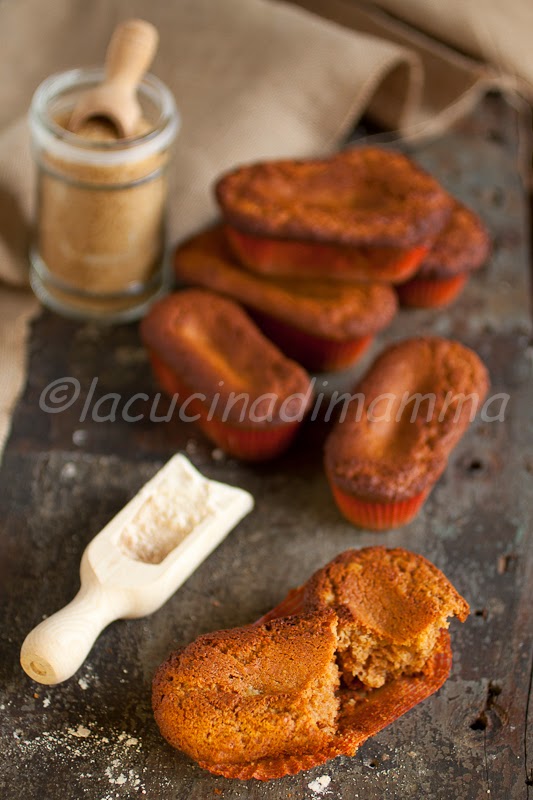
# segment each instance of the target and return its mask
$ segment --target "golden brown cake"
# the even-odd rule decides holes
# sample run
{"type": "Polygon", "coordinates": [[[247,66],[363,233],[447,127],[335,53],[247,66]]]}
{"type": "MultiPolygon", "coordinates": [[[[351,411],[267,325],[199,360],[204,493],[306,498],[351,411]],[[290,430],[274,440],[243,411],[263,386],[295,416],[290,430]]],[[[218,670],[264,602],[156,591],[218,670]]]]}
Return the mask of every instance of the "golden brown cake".
{"type": "Polygon", "coordinates": [[[303,752],[322,749],[334,734],[339,705],[337,694],[339,679],[335,656],[337,618],[332,610],[278,620],[259,626],[252,625],[202,636],[180,653],[174,654],[155,675],[153,693],[156,720],[164,737],[201,763],[238,764],[287,752],[303,752]]]}
{"type": "Polygon", "coordinates": [[[438,689],[446,679],[452,662],[447,617],[455,614],[464,621],[469,607],[438,569],[421,557],[404,550],[378,547],[342,553],[255,625],[203,635],[182,651],[172,654],[156,673],[153,684],[153,706],[156,720],[168,743],[189,754],[211,772],[233,778],[269,780],[315,766],[339,755],[353,755],[359,745],[438,689]]]}
{"type": "Polygon", "coordinates": [[[354,147],[325,159],[271,161],[240,167],[222,177],[216,185],[216,195],[225,219],[232,227],[250,234],[282,239],[325,242],[356,246],[363,245],[401,247],[413,247],[435,236],[446,222],[451,211],[452,200],[436,180],[403,154],[377,147],[354,147]]]}
{"type": "Polygon", "coordinates": [[[454,201],[454,206],[448,222],[436,239],[431,249],[422,264],[418,273],[420,277],[444,278],[478,269],[486,261],[490,247],[490,240],[488,232],[481,219],[470,209],[458,201],[454,201]]]}
{"type": "Polygon", "coordinates": [[[361,351],[361,344],[368,345],[373,335],[390,323],[397,309],[396,295],[390,286],[376,283],[356,284],[339,284],[323,280],[272,279],[246,271],[237,264],[226,242],[222,226],[217,227],[196,236],[177,248],[174,259],[176,276],[182,281],[222,293],[244,304],[262,329],[288,355],[313,370],[340,368],[352,363],[361,351]]]}
{"type": "Polygon", "coordinates": [[[186,402],[186,418],[194,420],[211,439],[228,453],[247,460],[261,460],[274,457],[287,448],[312,401],[311,383],[308,375],[299,365],[285,357],[258,329],[242,308],[230,300],[204,290],[190,289],[167,296],[155,304],[141,323],[141,337],[149,352],[154,372],[162,388],[171,396],[178,394],[182,409],[186,402]]]}
{"type": "Polygon", "coordinates": [[[397,287],[398,294],[403,305],[422,308],[431,308],[446,305],[456,298],[466,283],[470,273],[483,265],[489,255],[490,243],[488,231],[479,217],[471,209],[456,201],[449,221],[439,235],[415,276],[397,287]]]}
{"type": "Polygon", "coordinates": [[[487,370],[476,354],[458,342],[437,337],[422,337],[403,341],[389,347],[376,360],[360,384],[355,388],[353,397],[341,412],[341,417],[326,442],[325,457],[326,472],[336,501],[343,514],[356,525],[378,530],[405,524],[415,516],[430,490],[445,469],[450,453],[464,433],[484,401],[489,384],[487,370]]]}

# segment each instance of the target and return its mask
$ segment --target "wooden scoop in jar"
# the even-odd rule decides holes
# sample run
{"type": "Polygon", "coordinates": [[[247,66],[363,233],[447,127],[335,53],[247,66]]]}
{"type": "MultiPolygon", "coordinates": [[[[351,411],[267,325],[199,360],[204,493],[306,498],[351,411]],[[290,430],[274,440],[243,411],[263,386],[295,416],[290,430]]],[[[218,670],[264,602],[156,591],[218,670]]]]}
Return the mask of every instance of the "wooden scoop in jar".
{"type": "Polygon", "coordinates": [[[134,135],[142,114],[141,108],[136,95],[136,90],[139,82],[150,65],[156,52],[159,37],[156,29],[152,24],[140,19],[131,19],[121,23],[115,28],[106,53],[105,70],[105,80],[98,86],[85,92],[80,98],[73,110],[68,125],[69,130],[75,133],[92,117],[105,118],[114,126],[121,138],[126,138],[134,135]]]}
{"type": "Polygon", "coordinates": [[[69,604],[42,622],[28,634],[22,646],[20,659],[23,670],[34,680],[43,684],[56,684],[70,678],[82,664],[99,634],[111,622],[120,618],[137,618],[153,613],[177,590],[232,529],[253,508],[253,497],[244,490],[204,478],[181,454],[172,458],[105,527],[89,544],[83,554],[80,569],[81,589],[69,604]]]}

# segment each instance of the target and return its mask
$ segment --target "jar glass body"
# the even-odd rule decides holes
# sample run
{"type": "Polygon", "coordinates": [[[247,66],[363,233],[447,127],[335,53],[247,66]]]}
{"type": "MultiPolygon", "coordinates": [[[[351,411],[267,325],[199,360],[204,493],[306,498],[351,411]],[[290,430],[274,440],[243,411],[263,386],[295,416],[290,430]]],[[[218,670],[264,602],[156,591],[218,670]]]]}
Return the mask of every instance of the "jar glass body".
{"type": "Polygon", "coordinates": [[[89,123],[83,135],[72,134],[65,126],[80,93],[98,84],[104,76],[100,69],[74,70],[48,78],[35,93],[30,111],[30,126],[33,152],[37,170],[37,191],[34,234],[30,254],[32,287],[44,304],[63,314],[77,318],[116,322],[139,318],[154,300],[166,290],[168,279],[166,252],[165,215],[167,192],[167,172],[171,147],[179,125],[179,118],[171,93],[160,81],[149,75],[139,84],[138,95],[143,114],[137,134],[127,140],[101,134],[112,131],[101,122],[89,123]]]}

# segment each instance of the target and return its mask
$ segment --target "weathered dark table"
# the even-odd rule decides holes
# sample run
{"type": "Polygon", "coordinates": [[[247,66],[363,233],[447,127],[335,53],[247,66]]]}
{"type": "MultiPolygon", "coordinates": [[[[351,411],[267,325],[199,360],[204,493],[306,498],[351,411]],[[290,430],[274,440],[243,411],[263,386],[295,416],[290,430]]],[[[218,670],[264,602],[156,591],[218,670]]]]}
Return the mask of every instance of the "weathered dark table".
{"type": "MultiPolygon", "coordinates": [[[[104,331],[43,313],[33,327],[28,385],[19,404],[1,472],[1,596],[2,614],[0,662],[1,800],[87,798],[246,798],[360,798],[365,800],[419,798],[510,799],[526,797],[533,782],[533,743],[527,739],[528,705],[532,667],[532,576],[533,440],[527,202],[516,168],[518,114],[492,97],[478,113],[440,141],[416,149],[415,155],[455,193],[481,212],[494,234],[494,252],[489,266],[473,279],[459,302],[447,312],[403,312],[377,344],[425,331],[456,337],[476,349],[489,365],[494,391],[511,395],[504,422],[475,423],[453,454],[447,470],[417,520],[403,529],[382,534],[360,533],[340,518],[328,491],[320,460],[324,429],[319,423],[304,429],[294,449],[275,464],[253,467],[223,459],[190,425],[174,423],[93,421],[94,404],[109,392],[119,393],[122,405],[135,391],[155,392],[135,325],[104,331]],[[376,543],[400,544],[426,555],[441,567],[472,604],[472,614],[465,625],[453,624],[454,667],[445,688],[363,746],[353,759],[342,758],[314,770],[270,784],[232,782],[211,776],[165,744],[155,727],[150,708],[150,680],[155,668],[169,652],[205,631],[252,622],[319,566],[345,548],[376,543]],[[63,685],[47,688],[31,683],[18,666],[19,647],[29,628],[67,602],[77,590],[79,560],[86,543],[171,454],[182,447],[206,475],[244,486],[256,496],[257,508],[161,610],[148,619],[117,622],[104,632],[80,673],[63,685]],[[40,393],[53,379],[72,375],[81,385],[80,399],[63,413],[48,414],[39,409],[40,393]],[[83,404],[94,378],[98,378],[86,420],[79,421],[83,404]]],[[[348,387],[365,364],[335,380],[348,387]]],[[[111,409],[112,397],[97,409],[103,417],[111,409]]],[[[147,415],[151,401],[136,406],[147,415]]]]}

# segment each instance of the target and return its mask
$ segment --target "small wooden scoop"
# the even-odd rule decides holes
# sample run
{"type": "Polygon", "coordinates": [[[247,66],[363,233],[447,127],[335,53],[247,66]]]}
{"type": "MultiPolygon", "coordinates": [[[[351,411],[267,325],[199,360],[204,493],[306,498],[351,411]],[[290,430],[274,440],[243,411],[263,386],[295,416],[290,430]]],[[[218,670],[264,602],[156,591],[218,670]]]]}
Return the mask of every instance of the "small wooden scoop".
{"type": "Polygon", "coordinates": [[[159,37],[156,29],[152,24],[140,19],[131,19],[121,23],[115,28],[106,53],[105,72],[105,80],[98,86],[85,92],[80,98],[73,111],[68,124],[69,130],[76,133],[87,120],[94,117],[103,117],[111,122],[121,138],[126,138],[134,135],[142,113],[136,94],[136,90],[139,82],[151,63],[156,51],[159,37]]]}
{"type": "Polygon", "coordinates": [[[43,684],[55,684],[70,678],[82,664],[99,634],[111,622],[120,618],[136,618],[150,614],[159,608],[187,579],[228,533],[253,508],[253,497],[246,491],[204,478],[185,457],[178,455],[171,459],[107,525],[90,543],[83,554],[80,568],[81,588],[73,600],[65,607],[42,622],[26,637],[21,650],[21,666],[33,680],[43,684]]]}

